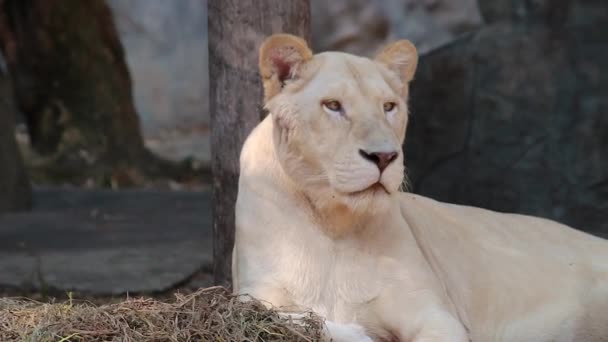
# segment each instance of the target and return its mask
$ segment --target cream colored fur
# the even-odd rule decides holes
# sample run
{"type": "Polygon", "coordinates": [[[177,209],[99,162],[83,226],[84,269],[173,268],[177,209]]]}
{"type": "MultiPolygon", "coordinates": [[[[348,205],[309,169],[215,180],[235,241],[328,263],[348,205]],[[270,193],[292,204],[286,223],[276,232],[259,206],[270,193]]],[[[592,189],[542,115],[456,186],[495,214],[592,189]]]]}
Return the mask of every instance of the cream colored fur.
{"type": "Polygon", "coordinates": [[[402,145],[406,132],[408,86],[417,65],[416,49],[407,40],[391,44],[373,60],[334,51],[313,55],[301,39],[283,34],[268,38],[260,49],[260,65],[269,115],[253,131],[243,147],[236,214],[236,240],[233,258],[234,291],[261,299],[286,312],[312,309],[328,320],[327,335],[337,341],[489,341],[526,342],[572,341],[583,342],[608,341],[608,242],[549,220],[444,203],[399,190],[404,176],[402,145]],[[398,151],[400,156],[383,171],[361,155],[359,151],[398,151]],[[337,107],[332,101],[340,101],[341,111],[331,111],[337,107]]]}

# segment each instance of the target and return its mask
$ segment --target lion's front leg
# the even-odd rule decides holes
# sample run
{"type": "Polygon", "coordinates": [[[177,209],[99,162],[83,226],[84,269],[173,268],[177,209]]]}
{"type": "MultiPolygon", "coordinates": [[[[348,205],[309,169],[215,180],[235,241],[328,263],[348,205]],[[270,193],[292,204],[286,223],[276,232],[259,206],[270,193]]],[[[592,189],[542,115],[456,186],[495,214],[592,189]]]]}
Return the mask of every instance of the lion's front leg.
{"type": "MultiPolygon", "coordinates": [[[[243,289],[242,294],[247,294],[251,297],[261,301],[268,308],[276,310],[280,316],[286,319],[290,319],[294,324],[304,324],[302,319],[309,316],[306,309],[298,307],[283,289],[266,286],[264,287],[255,289],[247,288],[243,289]]],[[[323,341],[330,342],[374,342],[365,332],[365,329],[360,325],[352,323],[344,324],[326,320],[324,326],[323,333],[323,341]]],[[[247,300],[245,296],[242,300],[247,300]]]]}
{"type": "MultiPolygon", "coordinates": [[[[469,342],[470,339],[466,330],[463,324],[449,313],[442,311],[438,311],[425,315],[428,317],[423,317],[418,331],[412,340],[415,342],[469,342]]],[[[412,331],[405,331],[411,336],[412,331]]]]}
{"type": "MultiPolygon", "coordinates": [[[[322,341],[327,342],[374,342],[366,333],[364,328],[360,325],[353,323],[339,323],[325,320],[322,335],[322,341]]],[[[302,319],[309,316],[307,314],[279,311],[279,315],[287,319],[291,320],[291,322],[298,324],[304,324],[302,319]]]]}
{"type": "Polygon", "coordinates": [[[373,342],[373,340],[366,334],[365,329],[361,326],[357,324],[352,323],[346,324],[337,323],[330,321],[326,321],[325,324],[324,334],[324,338],[326,341],[339,342],[373,342]]]}
{"type": "Polygon", "coordinates": [[[399,341],[428,342],[469,342],[469,335],[466,328],[458,318],[451,313],[431,291],[416,291],[406,295],[402,292],[391,292],[377,300],[374,309],[380,318],[383,325],[397,337],[399,341]]]}

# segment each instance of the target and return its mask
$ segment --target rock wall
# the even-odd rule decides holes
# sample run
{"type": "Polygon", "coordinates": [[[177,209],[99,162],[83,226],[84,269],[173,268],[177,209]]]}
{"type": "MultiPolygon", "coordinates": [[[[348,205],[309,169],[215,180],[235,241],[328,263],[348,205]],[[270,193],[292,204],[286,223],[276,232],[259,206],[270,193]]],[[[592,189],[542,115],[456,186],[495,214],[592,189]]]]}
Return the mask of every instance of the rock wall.
{"type": "Polygon", "coordinates": [[[427,52],[454,39],[461,34],[478,28],[483,22],[477,4],[477,0],[392,0],[376,1],[354,0],[339,0],[333,1],[311,0],[313,46],[318,51],[337,50],[366,55],[372,54],[383,44],[391,40],[405,38],[414,42],[421,53],[427,52]]]}
{"type": "Polygon", "coordinates": [[[608,38],[605,21],[606,5],[590,12],[579,2],[562,14],[562,22],[557,26],[542,6],[522,17],[492,19],[490,24],[478,31],[430,53],[421,59],[411,95],[411,119],[405,146],[412,191],[446,201],[472,205],[496,210],[529,214],[550,218],[596,234],[608,236],[608,89],[608,38]],[[578,4],[581,10],[572,11],[578,4]],[[586,14],[586,21],[579,17],[586,14]]]}

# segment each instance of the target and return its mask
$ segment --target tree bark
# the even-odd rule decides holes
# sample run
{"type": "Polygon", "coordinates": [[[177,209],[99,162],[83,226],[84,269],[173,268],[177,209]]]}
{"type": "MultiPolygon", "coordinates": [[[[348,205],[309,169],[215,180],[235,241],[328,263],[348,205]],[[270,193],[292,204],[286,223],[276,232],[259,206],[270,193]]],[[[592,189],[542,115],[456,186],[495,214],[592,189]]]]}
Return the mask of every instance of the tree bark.
{"type": "Polygon", "coordinates": [[[15,139],[15,110],[10,87],[10,82],[4,73],[0,69],[0,213],[11,211],[24,210],[29,208],[31,204],[31,188],[15,139]]]}
{"type": "Polygon", "coordinates": [[[258,72],[258,48],[264,38],[274,33],[290,33],[303,37],[310,42],[310,9],[308,0],[209,0],[209,54],[212,166],[214,199],[213,203],[214,257],[214,274],[216,284],[226,286],[231,285],[231,256],[234,243],[234,211],[238,188],[239,166],[239,158],[242,145],[249,133],[259,122],[262,116],[262,87],[258,72]]]}
{"type": "Polygon", "coordinates": [[[125,54],[114,23],[111,11],[104,0],[0,0],[0,47],[5,57],[13,82],[18,109],[22,112],[26,120],[32,146],[44,162],[39,164],[45,166],[38,172],[32,171],[32,176],[41,182],[50,183],[67,181],[81,183],[93,181],[95,185],[105,186],[116,183],[126,186],[136,184],[165,165],[156,161],[144,146],[138,117],[134,106],[131,79],[125,59],[125,54]]]}

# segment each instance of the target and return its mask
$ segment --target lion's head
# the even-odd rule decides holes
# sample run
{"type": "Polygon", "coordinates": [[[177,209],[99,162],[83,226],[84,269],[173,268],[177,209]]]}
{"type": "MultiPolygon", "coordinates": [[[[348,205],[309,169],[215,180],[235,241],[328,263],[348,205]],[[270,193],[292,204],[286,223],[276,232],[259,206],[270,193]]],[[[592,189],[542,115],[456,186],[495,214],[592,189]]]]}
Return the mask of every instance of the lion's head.
{"type": "Polygon", "coordinates": [[[344,53],[327,52],[314,55],[303,40],[292,35],[278,34],[267,38],[261,46],[259,65],[265,92],[265,108],[272,114],[274,126],[273,138],[278,158],[286,174],[319,205],[340,204],[356,210],[376,208],[398,191],[404,176],[403,155],[401,146],[404,139],[408,118],[407,96],[409,83],[416,69],[418,57],[415,47],[408,41],[398,41],[385,47],[374,60],[344,53]]]}

